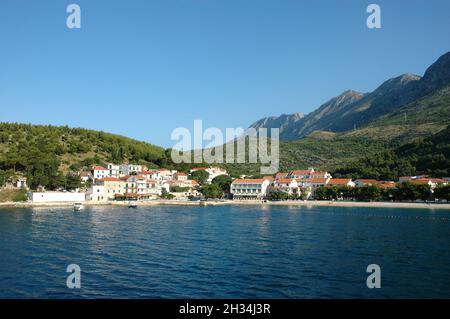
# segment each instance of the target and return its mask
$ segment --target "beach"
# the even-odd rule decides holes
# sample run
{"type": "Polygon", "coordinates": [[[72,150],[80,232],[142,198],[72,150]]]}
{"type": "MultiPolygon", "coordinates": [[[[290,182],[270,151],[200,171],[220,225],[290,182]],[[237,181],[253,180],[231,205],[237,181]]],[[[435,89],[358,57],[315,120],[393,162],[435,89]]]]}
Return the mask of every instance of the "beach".
{"type": "MultiPolygon", "coordinates": [[[[300,201],[272,201],[250,200],[237,200],[215,201],[188,201],[166,200],[153,200],[149,201],[137,201],[138,206],[162,206],[166,205],[181,206],[209,206],[232,205],[236,205],[240,206],[244,205],[277,206],[307,206],[311,207],[315,206],[338,207],[356,207],[379,208],[405,208],[409,209],[413,208],[420,209],[439,209],[450,210],[450,203],[434,203],[412,202],[368,202],[346,201],[320,201],[316,200],[300,201]]],[[[6,202],[0,203],[0,207],[8,208],[12,207],[19,208],[48,207],[63,207],[72,206],[73,202],[43,202],[38,203],[26,202],[6,202]]],[[[82,203],[86,206],[127,206],[128,202],[124,201],[92,202],[88,201],[82,203]]]]}

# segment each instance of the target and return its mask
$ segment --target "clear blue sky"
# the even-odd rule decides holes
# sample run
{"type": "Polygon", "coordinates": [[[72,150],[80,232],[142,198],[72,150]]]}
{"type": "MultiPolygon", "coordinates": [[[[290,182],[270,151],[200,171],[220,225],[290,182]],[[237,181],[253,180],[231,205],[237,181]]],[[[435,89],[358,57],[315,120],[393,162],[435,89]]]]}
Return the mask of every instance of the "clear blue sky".
{"type": "Polygon", "coordinates": [[[41,1],[0,0],[0,121],[11,121],[74,126],[113,132],[168,147],[174,145],[169,136],[175,127],[193,127],[194,119],[202,119],[205,126],[224,127],[246,127],[261,117],[296,112],[310,112],[327,100],[347,89],[370,92],[386,79],[405,73],[423,74],[425,68],[450,49],[450,1],[377,1],[195,0],[102,1],[98,0],[41,1]],[[382,30],[366,29],[366,6],[376,2],[382,7],[382,30]],[[71,3],[78,3],[82,11],[80,31],[66,28],[66,6],[71,3]]]}

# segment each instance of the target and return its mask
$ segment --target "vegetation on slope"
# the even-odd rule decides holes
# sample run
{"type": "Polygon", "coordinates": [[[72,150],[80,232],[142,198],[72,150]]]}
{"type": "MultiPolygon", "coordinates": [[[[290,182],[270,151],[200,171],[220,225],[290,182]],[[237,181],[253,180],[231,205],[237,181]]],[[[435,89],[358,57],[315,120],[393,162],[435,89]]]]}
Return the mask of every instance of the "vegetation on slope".
{"type": "Polygon", "coordinates": [[[370,155],[350,163],[341,168],[334,171],[334,175],[339,176],[396,180],[401,176],[426,174],[435,177],[446,177],[450,176],[450,125],[447,128],[436,134],[427,138],[419,138],[411,142],[394,149],[377,154],[370,155]]]}
{"type": "Polygon", "coordinates": [[[71,183],[72,172],[90,168],[94,164],[101,164],[108,161],[117,162],[133,162],[155,166],[164,161],[165,154],[164,149],[128,138],[112,134],[77,128],[33,125],[9,123],[0,123],[0,176],[3,183],[10,176],[19,174],[27,177],[28,183],[32,188],[43,186],[49,189],[55,189],[71,183]]]}

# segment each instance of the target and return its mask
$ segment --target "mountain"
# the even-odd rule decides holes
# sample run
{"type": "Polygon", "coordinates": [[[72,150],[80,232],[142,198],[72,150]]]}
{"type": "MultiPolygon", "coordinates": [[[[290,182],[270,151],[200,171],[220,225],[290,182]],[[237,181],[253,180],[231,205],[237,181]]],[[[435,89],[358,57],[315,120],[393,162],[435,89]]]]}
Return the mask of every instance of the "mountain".
{"type": "MultiPolygon", "coordinates": [[[[270,121],[270,125],[279,125],[283,128],[279,137],[284,140],[295,140],[306,136],[314,131],[320,131],[343,132],[360,129],[382,118],[395,117],[400,109],[405,113],[413,113],[418,116],[418,106],[421,110],[425,109],[414,102],[427,97],[431,100],[449,110],[450,106],[441,104],[447,100],[448,92],[446,88],[450,83],[450,51],[442,56],[427,69],[423,77],[416,75],[406,74],[387,80],[371,93],[361,93],[349,90],[323,104],[319,108],[296,121],[282,121],[290,115],[284,115],[270,121]],[[431,95],[438,93],[438,98],[431,95]]],[[[422,122],[433,123],[437,118],[422,117],[422,122]]],[[[258,121],[250,127],[254,127],[257,122],[259,127],[264,127],[264,121],[258,121]]],[[[444,121],[448,124],[450,118],[446,117],[444,121]]],[[[442,117],[437,121],[442,122],[442,117]]]]}
{"type": "MultiPolygon", "coordinates": [[[[294,125],[305,116],[303,113],[295,113],[293,114],[283,114],[277,117],[266,117],[261,119],[250,125],[250,128],[255,128],[256,130],[260,128],[280,128],[280,134],[282,134],[286,128],[294,125]]],[[[269,132],[270,134],[270,129],[269,132]]]]}
{"type": "Polygon", "coordinates": [[[400,176],[417,175],[425,174],[434,177],[450,177],[450,145],[449,141],[450,133],[450,125],[447,128],[427,138],[419,138],[394,149],[375,154],[370,155],[349,163],[342,168],[338,169],[333,172],[334,176],[340,177],[344,176],[356,178],[370,178],[390,180],[397,180],[400,176]]]}

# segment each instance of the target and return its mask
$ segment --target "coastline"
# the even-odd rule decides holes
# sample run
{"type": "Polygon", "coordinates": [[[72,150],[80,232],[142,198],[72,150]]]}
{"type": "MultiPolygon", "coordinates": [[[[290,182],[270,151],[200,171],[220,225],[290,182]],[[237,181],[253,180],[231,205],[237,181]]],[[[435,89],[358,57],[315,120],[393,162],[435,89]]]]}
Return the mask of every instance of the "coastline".
{"type": "MultiPolygon", "coordinates": [[[[432,210],[437,209],[446,210],[450,210],[450,203],[427,203],[405,202],[372,202],[340,201],[291,201],[263,202],[260,200],[246,200],[241,201],[237,200],[221,201],[209,201],[205,202],[193,201],[156,200],[150,201],[137,201],[138,206],[164,206],[168,205],[175,206],[210,206],[231,205],[246,206],[244,205],[275,206],[301,206],[312,207],[316,206],[323,207],[354,207],[379,208],[428,209],[432,210]]],[[[0,208],[24,208],[67,207],[73,206],[73,202],[45,202],[41,203],[21,202],[5,202],[0,204],[0,208]]],[[[128,206],[128,202],[121,202],[84,202],[83,204],[88,207],[103,206],[128,206]]]]}

